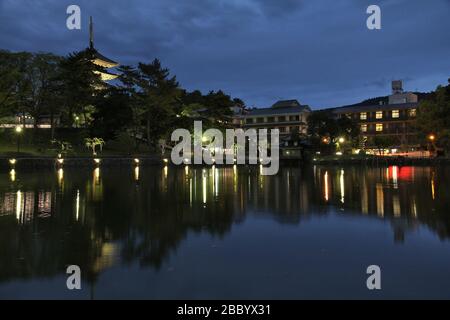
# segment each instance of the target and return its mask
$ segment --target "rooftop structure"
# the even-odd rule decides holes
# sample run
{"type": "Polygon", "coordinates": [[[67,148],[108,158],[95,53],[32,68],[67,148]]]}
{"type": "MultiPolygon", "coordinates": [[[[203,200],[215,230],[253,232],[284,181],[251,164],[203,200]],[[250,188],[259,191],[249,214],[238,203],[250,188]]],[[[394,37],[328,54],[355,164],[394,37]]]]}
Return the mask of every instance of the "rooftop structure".
{"type": "MultiPolygon", "coordinates": [[[[106,57],[97,51],[94,46],[93,28],[93,24],[92,17],[90,17],[89,31],[90,35],[89,40],[89,46],[88,51],[92,58],[92,62],[96,65],[106,69],[115,67],[119,65],[118,63],[106,57]]],[[[112,80],[118,77],[118,75],[107,71],[94,71],[100,75],[102,80],[107,81],[112,80]]]]}
{"type": "Polygon", "coordinates": [[[256,108],[249,110],[247,114],[242,115],[243,125],[246,128],[263,128],[272,129],[276,128],[280,130],[280,135],[287,135],[294,131],[301,133],[306,134],[306,122],[310,109],[308,105],[302,105],[296,100],[283,100],[275,102],[270,108],[256,108]]]}

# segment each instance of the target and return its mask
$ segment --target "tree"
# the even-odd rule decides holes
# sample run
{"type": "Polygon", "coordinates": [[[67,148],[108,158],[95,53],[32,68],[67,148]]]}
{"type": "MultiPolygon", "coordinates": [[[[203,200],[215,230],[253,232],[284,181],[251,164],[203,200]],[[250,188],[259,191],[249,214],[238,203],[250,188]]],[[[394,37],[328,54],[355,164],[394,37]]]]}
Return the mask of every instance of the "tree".
{"type": "Polygon", "coordinates": [[[82,117],[85,128],[89,122],[88,112],[90,107],[88,107],[93,105],[96,97],[103,95],[102,90],[105,86],[101,79],[100,75],[94,71],[103,71],[101,67],[94,65],[91,60],[91,54],[87,50],[70,54],[62,60],[59,67],[61,68],[58,78],[60,84],[59,91],[63,99],[62,117],[61,121],[67,126],[73,126],[76,117],[82,117]]]}
{"type": "Polygon", "coordinates": [[[444,87],[438,86],[434,94],[430,95],[430,98],[422,101],[419,105],[417,112],[417,117],[416,124],[417,128],[421,134],[423,142],[427,142],[428,136],[432,133],[435,137],[435,143],[437,147],[445,150],[447,154],[450,152],[450,84],[444,87]]]}
{"type": "Polygon", "coordinates": [[[93,156],[96,156],[97,154],[97,147],[99,147],[101,152],[105,143],[105,141],[101,138],[93,137],[95,138],[86,138],[85,141],[85,145],[87,148],[92,150],[93,154],[93,156]]]}
{"type": "MultiPolygon", "coordinates": [[[[58,91],[56,79],[59,71],[58,66],[61,58],[55,55],[48,53],[39,53],[35,54],[26,52],[12,53],[4,51],[0,51],[0,71],[2,75],[0,82],[0,116],[11,116],[20,115],[24,118],[26,114],[34,117],[34,127],[36,128],[39,120],[43,114],[50,112],[60,105],[60,95],[58,91]]],[[[52,118],[52,130],[53,128],[53,116],[52,118]]],[[[25,123],[24,119],[21,121],[25,123]]]]}
{"type": "Polygon", "coordinates": [[[139,76],[139,72],[133,67],[124,65],[124,66],[119,67],[120,74],[119,78],[122,84],[121,87],[122,93],[128,97],[127,104],[128,102],[128,108],[131,112],[131,116],[130,121],[126,124],[127,129],[133,138],[134,140],[134,146],[135,150],[139,150],[139,145],[142,138],[144,136],[145,128],[143,125],[143,116],[145,113],[145,109],[139,102],[140,98],[140,94],[138,92],[139,76]]]}
{"type": "Polygon", "coordinates": [[[181,91],[175,76],[170,76],[170,72],[168,68],[163,68],[159,60],[155,59],[150,64],[139,63],[137,69],[129,67],[123,67],[122,70],[125,74],[120,78],[125,88],[131,97],[131,102],[133,105],[133,116],[136,129],[138,123],[143,124],[145,129],[144,134],[149,147],[156,146],[159,139],[166,135],[176,115],[175,107],[179,102],[179,98],[181,91]]]}
{"type": "Polygon", "coordinates": [[[40,117],[44,114],[50,111],[52,114],[51,124],[53,128],[53,111],[60,101],[60,96],[56,89],[57,87],[56,80],[58,73],[58,65],[61,59],[60,57],[47,53],[39,53],[33,55],[31,58],[28,72],[26,74],[26,80],[28,81],[29,89],[28,93],[29,95],[24,102],[26,108],[26,112],[34,118],[34,127],[36,130],[40,117]]]}
{"type": "Polygon", "coordinates": [[[9,116],[13,115],[14,108],[17,104],[17,84],[19,83],[21,75],[19,64],[18,54],[11,53],[7,51],[1,50],[0,51],[0,117],[9,116]]]}
{"type": "Polygon", "coordinates": [[[113,140],[117,138],[120,133],[126,131],[128,127],[133,123],[133,117],[130,99],[130,97],[127,92],[119,88],[111,87],[107,92],[107,93],[104,97],[100,97],[95,102],[96,109],[92,115],[93,119],[91,131],[91,134],[95,136],[100,136],[107,140],[113,140]]]}
{"type": "Polygon", "coordinates": [[[327,148],[332,150],[327,150],[333,152],[340,138],[342,138],[346,141],[356,141],[359,134],[359,128],[356,122],[345,116],[337,119],[333,114],[328,111],[315,111],[308,116],[308,132],[314,145],[326,144],[327,148]]]}
{"type": "Polygon", "coordinates": [[[372,138],[372,143],[378,150],[380,156],[382,155],[384,150],[391,146],[395,143],[394,137],[388,136],[377,135],[372,138]]]}
{"type": "Polygon", "coordinates": [[[31,90],[32,90],[30,78],[28,75],[32,62],[33,54],[26,52],[21,52],[19,53],[15,53],[13,57],[14,61],[14,68],[17,75],[15,79],[14,89],[12,103],[12,107],[11,111],[13,115],[21,115],[23,120],[22,122],[25,124],[25,116],[27,111],[27,107],[31,100],[31,90]]]}
{"type": "Polygon", "coordinates": [[[203,114],[210,122],[215,127],[223,127],[223,124],[227,123],[232,115],[231,107],[235,106],[235,102],[231,98],[231,97],[220,90],[216,92],[210,91],[204,98],[204,104],[207,108],[203,114]]]}

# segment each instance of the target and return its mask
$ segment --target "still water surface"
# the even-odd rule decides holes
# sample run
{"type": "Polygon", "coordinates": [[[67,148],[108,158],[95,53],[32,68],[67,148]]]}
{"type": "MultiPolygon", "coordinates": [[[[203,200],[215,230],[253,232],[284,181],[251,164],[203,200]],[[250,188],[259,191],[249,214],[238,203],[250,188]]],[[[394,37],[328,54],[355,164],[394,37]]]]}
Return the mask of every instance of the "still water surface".
{"type": "Polygon", "coordinates": [[[0,172],[0,298],[96,298],[258,299],[337,298],[450,298],[450,167],[386,167],[380,168],[311,166],[302,168],[282,168],[278,176],[261,176],[257,167],[227,168],[164,168],[160,167],[50,170],[41,172],[0,172]],[[80,265],[82,272],[82,291],[66,290],[66,265],[80,265]],[[369,291],[366,286],[366,267],[373,264],[380,265],[382,273],[382,291],[369,291]]]}

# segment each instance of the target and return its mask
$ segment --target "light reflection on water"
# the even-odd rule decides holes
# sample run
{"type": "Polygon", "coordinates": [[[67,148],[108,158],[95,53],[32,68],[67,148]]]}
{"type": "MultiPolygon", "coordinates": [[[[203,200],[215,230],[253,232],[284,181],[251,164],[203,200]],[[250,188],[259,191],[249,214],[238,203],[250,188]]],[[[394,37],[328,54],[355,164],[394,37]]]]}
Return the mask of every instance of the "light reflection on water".
{"type": "MultiPolygon", "coordinates": [[[[428,246],[427,257],[434,267],[423,271],[423,276],[427,276],[436,268],[450,267],[450,260],[437,249],[449,250],[450,220],[447,211],[450,202],[448,193],[450,169],[444,168],[390,166],[382,168],[328,167],[283,168],[277,176],[262,176],[259,167],[213,167],[207,168],[185,167],[142,167],[137,165],[129,169],[98,168],[92,169],[59,169],[54,171],[33,173],[11,171],[0,175],[0,289],[0,296],[7,294],[2,284],[21,279],[35,279],[64,274],[64,265],[77,264],[86,270],[85,281],[92,283],[111,268],[123,270],[136,263],[157,273],[168,264],[175,264],[189,273],[206,268],[211,259],[221,259],[212,253],[192,252],[183,245],[208,246],[211,241],[230,248],[220,277],[230,280],[237,275],[232,266],[239,260],[249,268],[258,268],[253,255],[265,249],[267,243],[253,243],[253,239],[261,238],[278,245],[276,252],[264,256],[276,274],[283,274],[284,268],[309,271],[307,267],[299,263],[292,249],[300,244],[292,239],[302,237],[303,252],[311,250],[308,257],[318,262],[311,268],[320,270],[323,266],[318,258],[324,250],[323,240],[344,246],[349,254],[335,258],[341,263],[350,262],[361,249],[360,241],[379,242],[379,249],[387,251],[378,258],[384,260],[402,245],[406,251],[419,245],[428,246]],[[290,226],[301,229],[304,233],[293,233],[290,240],[280,240],[286,231],[280,226],[290,226]],[[252,252],[247,260],[238,253],[244,243],[250,242],[252,252]],[[200,265],[189,265],[183,258],[188,252],[198,260],[206,259],[200,265]],[[365,232],[371,232],[376,227],[390,231],[376,234],[364,240],[365,232]],[[351,236],[350,243],[344,242],[337,234],[345,229],[351,236]],[[259,233],[260,223],[264,223],[265,232],[259,233]],[[320,233],[309,234],[316,227],[320,233]],[[274,262],[285,260],[285,264],[279,265],[274,262]]],[[[407,264],[426,258],[410,251],[397,264],[407,264]]],[[[168,287],[164,297],[178,296],[180,290],[170,280],[165,280],[168,287]]],[[[282,290],[281,284],[277,295],[264,298],[297,297],[292,292],[282,290]]],[[[137,294],[143,297],[158,295],[151,291],[137,294]]],[[[358,297],[361,292],[348,290],[348,296],[358,297]]],[[[223,290],[216,287],[218,297],[227,297],[223,290]]],[[[450,292],[435,291],[438,296],[450,296],[450,292]]],[[[196,296],[184,291],[183,299],[196,296]]],[[[203,287],[211,289],[206,278],[203,287]]]]}

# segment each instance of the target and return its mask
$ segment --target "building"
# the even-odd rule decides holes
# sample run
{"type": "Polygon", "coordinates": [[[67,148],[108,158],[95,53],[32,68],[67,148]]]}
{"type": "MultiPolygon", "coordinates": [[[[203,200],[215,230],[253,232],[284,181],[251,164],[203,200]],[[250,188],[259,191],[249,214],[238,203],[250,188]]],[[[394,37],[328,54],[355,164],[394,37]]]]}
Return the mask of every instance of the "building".
{"type": "Polygon", "coordinates": [[[307,118],[311,111],[310,107],[306,105],[302,105],[296,100],[282,100],[277,102],[268,108],[257,108],[251,109],[244,113],[240,114],[238,119],[244,129],[278,129],[280,133],[280,149],[282,158],[301,158],[303,150],[305,139],[307,132],[307,118]]]}
{"type": "Polygon", "coordinates": [[[307,118],[311,110],[308,105],[302,105],[296,100],[284,100],[277,102],[268,108],[258,108],[250,109],[246,114],[242,114],[240,117],[244,129],[254,128],[259,129],[279,129],[281,138],[287,136],[293,132],[297,132],[300,134],[307,134],[307,118]]]}
{"type": "Polygon", "coordinates": [[[385,137],[390,146],[385,152],[392,153],[414,151],[420,146],[416,131],[414,127],[418,105],[418,96],[410,92],[404,92],[402,86],[402,81],[392,81],[392,94],[388,98],[386,102],[381,101],[377,104],[367,104],[341,107],[329,109],[336,117],[341,117],[345,116],[350,118],[357,122],[360,128],[360,148],[370,151],[374,151],[378,149],[376,145],[376,136],[385,137]]]}

